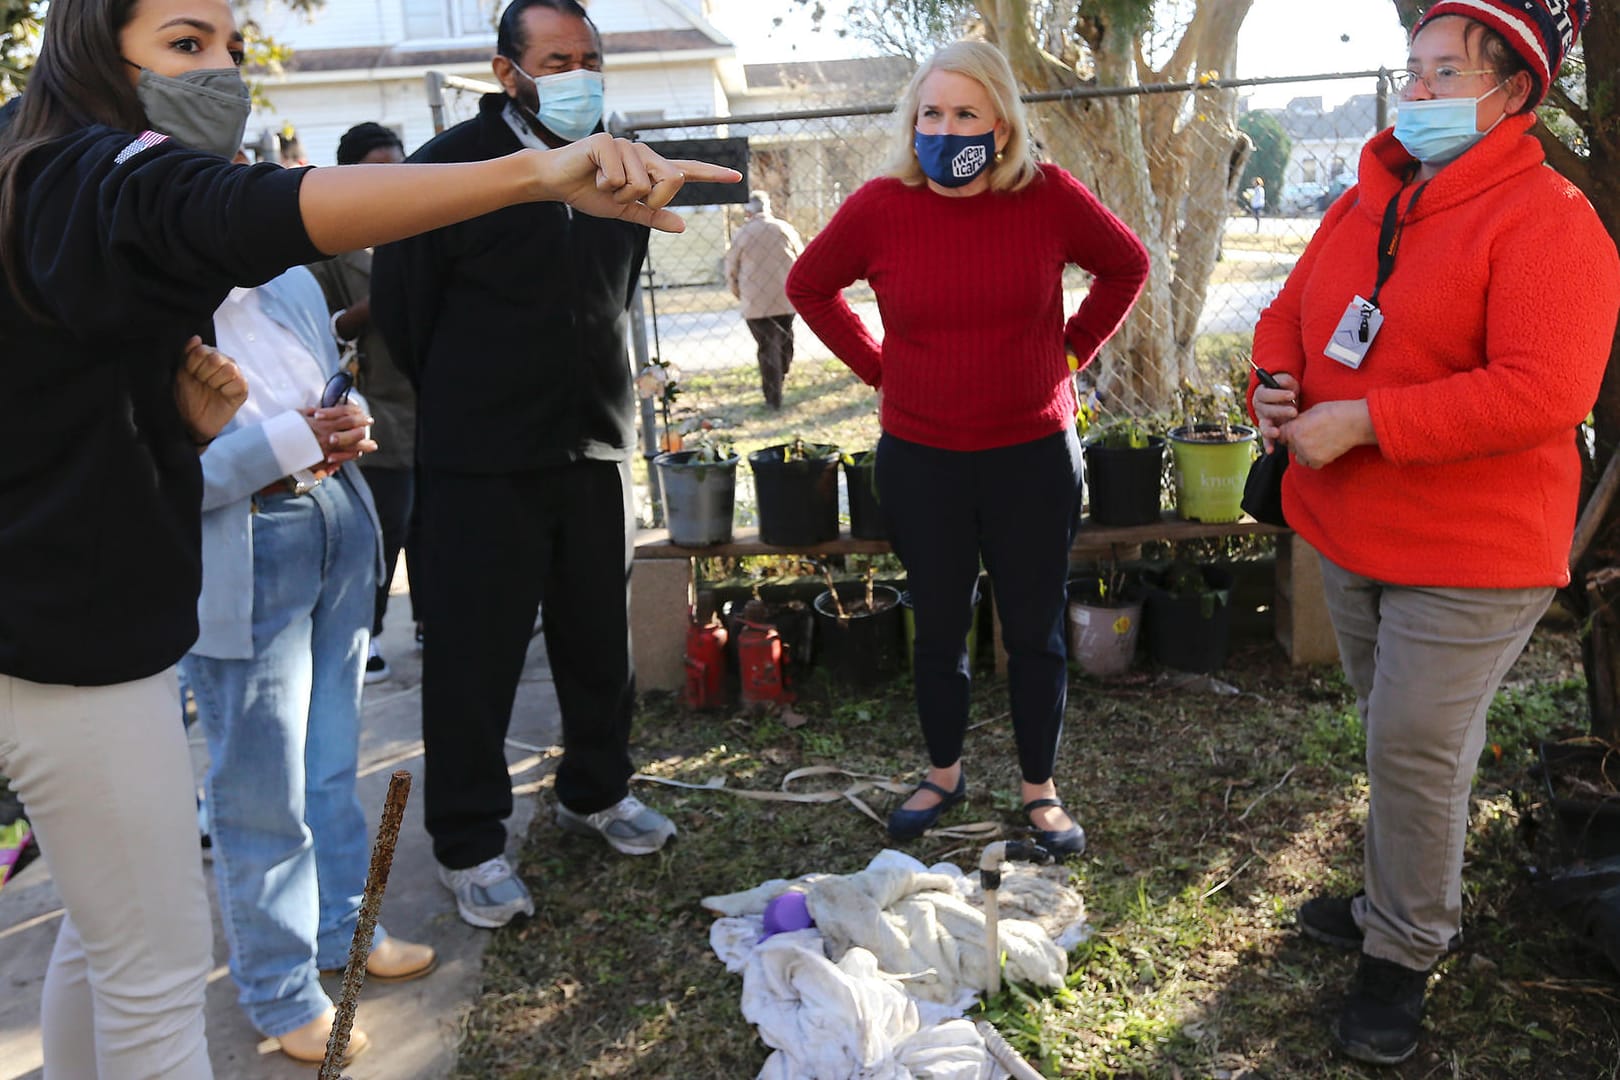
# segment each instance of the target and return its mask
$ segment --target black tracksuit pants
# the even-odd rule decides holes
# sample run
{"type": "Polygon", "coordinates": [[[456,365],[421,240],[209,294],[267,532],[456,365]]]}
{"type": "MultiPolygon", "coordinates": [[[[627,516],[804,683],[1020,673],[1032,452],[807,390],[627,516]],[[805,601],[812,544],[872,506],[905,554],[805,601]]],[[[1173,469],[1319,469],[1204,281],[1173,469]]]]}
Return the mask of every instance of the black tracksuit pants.
{"type": "Polygon", "coordinates": [[[627,747],[634,702],[634,680],[629,631],[629,579],[633,548],[633,495],[628,462],[581,461],[553,468],[498,475],[465,474],[422,467],[418,476],[424,585],[423,722],[425,822],[438,862],[452,869],[465,869],[502,853],[513,803],[503,744],[539,604],[544,601],[544,637],[561,710],[564,756],[555,781],[558,799],[575,812],[595,813],[623,799],[632,773],[627,747]]]}

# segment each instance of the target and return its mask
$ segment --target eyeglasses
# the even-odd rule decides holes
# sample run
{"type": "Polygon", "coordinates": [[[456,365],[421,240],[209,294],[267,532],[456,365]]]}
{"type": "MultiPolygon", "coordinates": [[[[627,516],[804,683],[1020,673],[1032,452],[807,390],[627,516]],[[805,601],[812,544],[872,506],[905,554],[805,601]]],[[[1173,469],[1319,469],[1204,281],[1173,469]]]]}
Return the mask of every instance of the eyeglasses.
{"type": "Polygon", "coordinates": [[[1462,91],[1465,79],[1475,76],[1496,74],[1495,69],[1459,69],[1446,65],[1442,65],[1426,76],[1417,71],[1409,70],[1391,72],[1390,79],[1397,94],[1404,96],[1421,82],[1431,95],[1438,97],[1454,96],[1462,91]]]}

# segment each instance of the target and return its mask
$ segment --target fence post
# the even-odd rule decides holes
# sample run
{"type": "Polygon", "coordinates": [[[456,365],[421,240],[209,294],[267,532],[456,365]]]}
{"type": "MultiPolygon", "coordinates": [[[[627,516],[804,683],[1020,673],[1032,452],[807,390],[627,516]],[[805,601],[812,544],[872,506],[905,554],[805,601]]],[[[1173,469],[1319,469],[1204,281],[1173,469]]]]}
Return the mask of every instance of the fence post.
{"type": "Polygon", "coordinates": [[[428,70],[424,76],[427,99],[435,135],[440,134],[445,130],[444,115],[445,107],[443,97],[444,75],[438,71],[428,70]]]}
{"type": "Polygon", "coordinates": [[[1391,82],[1389,70],[1381,67],[1378,73],[1376,92],[1376,100],[1375,123],[1377,131],[1381,131],[1389,126],[1388,113],[1391,82]]]}
{"type": "MultiPolygon", "coordinates": [[[[652,517],[651,523],[655,528],[663,523],[660,480],[653,462],[658,452],[656,408],[654,398],[642,395],[640,399],[640,415],[642,434],[643,455],[646,464],[652,517]]],[[[639,276],[631,297],[630,310],[632,348],[637,374],[649,367],[650,361],[646,330],[646,306],[639,276]]]]}

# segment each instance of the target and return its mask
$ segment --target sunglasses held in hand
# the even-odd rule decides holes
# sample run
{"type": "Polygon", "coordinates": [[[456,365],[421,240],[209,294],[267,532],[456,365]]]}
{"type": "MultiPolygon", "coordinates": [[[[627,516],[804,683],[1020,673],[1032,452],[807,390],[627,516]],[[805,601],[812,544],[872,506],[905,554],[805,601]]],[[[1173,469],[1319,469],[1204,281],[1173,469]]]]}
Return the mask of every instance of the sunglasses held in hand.
{"type": "Polygon", "coordinates": [[[354,378],[345,370],[340,370],[327,381],[320,398],[320,408],[329,408],[348,403],[350,394],[354,386],[354,378]]]}

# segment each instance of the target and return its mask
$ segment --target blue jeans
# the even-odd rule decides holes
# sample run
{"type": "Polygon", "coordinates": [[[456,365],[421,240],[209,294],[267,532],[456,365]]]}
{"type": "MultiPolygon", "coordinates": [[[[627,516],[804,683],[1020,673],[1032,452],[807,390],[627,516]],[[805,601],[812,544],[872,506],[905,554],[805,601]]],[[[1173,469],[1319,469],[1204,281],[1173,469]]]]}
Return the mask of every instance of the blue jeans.
{"type": "Polygon", "coordinates": [[[877,447],[876,479],[892,547],[905,566],[915,614],[914,685],[919,716],[932,765],[944,769],[960,759],[968,721],[970,673],[966,642],[981,559],[989,573],[1007,651],[1010,706],[1022,780],[1036,785],[1052,778],[1062,728],[1068,680],[1064,626],[1069,552],[1081,505],[1080,450],[1073,428],[1031,442],[979,451],[945,451],[882,434],[877,447]]]}
{"type": "Polygon", "coordinates": [[[318,968],[341,968],[346,961],[369,863],[367,821],[355,791],[362,678],[374,603],[376,535],[361,502],[340,475],[303,496],[259,496],[252,516],[254,572],[253,659],[236,661],[190,654],[181,662],[196,699],[210,754],[207,793],[221,915],[240,1004],[255,1027],[268,1036],[282,1035],[317,1019],[332,1003],[318,982],[318,968]]]}

